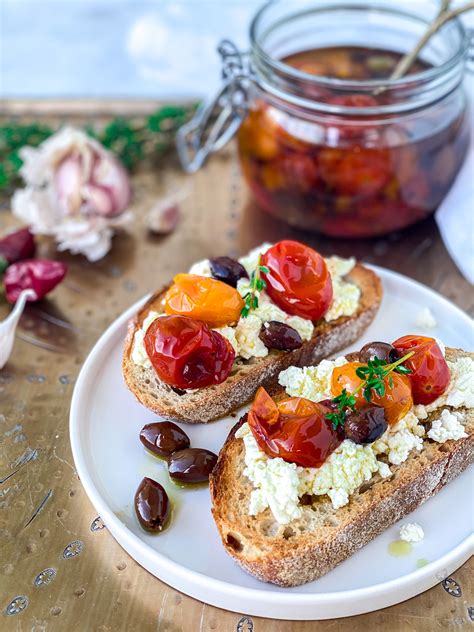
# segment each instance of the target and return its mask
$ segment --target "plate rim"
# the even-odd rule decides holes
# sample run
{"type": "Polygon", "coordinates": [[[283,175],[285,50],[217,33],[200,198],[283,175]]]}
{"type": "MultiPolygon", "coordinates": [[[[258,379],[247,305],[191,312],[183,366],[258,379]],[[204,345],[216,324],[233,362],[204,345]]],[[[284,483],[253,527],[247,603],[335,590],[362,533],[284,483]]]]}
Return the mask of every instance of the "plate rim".
{"type": "MultiPolygon", "coordinates": [[[[82,405],[82,392],[86,389],[91,378],[91,370],[109,342],[149,297],[150,293],[134,303],[114,320],[101,335],[88,354],[82,366],[75,384],[71,402],[69,420],[70,443],[76,469],[87,495],[113,536],[118,541],[115,532],[119,533],[128,546],[145,558],[153,558],[165,572],[173,577],[172,583],[168,578],[164,581],[173,585],[182,580],[187,584],[191,581],[209,590],[213,590],[232,598],[247,599],[252,602],[266,600],[270,605],[297,606],[313,606],[332,605],[336,602],[342,607],[342,602],[364,600],[388,594],[395,589],[401,593],[414,583],[414,596],[427,589],[437,581],[441,581],[442,577],[433,581],[433,574],[438,578],[439,572],[454,564],[463,563],[470,555],[474,547],[474,534],[468,536],[442,557],[432,561],[422,568],[414,570],[398,578],[355,589],[318,593],[303,593],[275,591],[272,584],[262,583],[263,589],[240,586],[228,581],[222,580],[188,568],[162,554],[135,535],[112,511],[95,484],[86,464],[87,452],[80,438],[80,409],[82,405]],[[420,590],[416,586],[421,584],[426,586],[420,590]]],[[[456,310],[468,327],[473,327],[474,323],[470,316],[451,301],[427,286],[400,273],[375,265],[363,263],[385,279],[408,284],[442,302],[447,307],[456,310]]],[[[186,589],[182,591],[191,594],[190,590],[186,589]]],[[[390,605],[398,601],[393,601],[385,605],[390,605]]],[[[399,601],[410,597],[404,596],[399,601]]],[[[120,540],[119,545],[125,547],[120,540]]],[[[196,597],[203,601],[202,596],[196,597]]],[[[370,608],[362,611],[369,612],[370,608]]]]}

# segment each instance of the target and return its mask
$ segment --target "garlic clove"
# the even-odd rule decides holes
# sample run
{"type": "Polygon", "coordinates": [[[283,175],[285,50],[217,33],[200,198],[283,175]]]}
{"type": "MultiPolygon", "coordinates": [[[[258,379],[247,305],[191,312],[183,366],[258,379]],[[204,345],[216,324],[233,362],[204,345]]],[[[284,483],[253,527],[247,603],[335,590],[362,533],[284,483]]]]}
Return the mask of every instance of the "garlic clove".
{"type": "Polygon", "coordinates": [[[158,201],[148,212],[146,219],[147,228],[154,233],[163,235],[171,233],[176,227],[180,219],[180,215],[181,215],[178,203],[174,200],[170,198],[165,198],[158,201]]]}
{"type": "Polygon", "coordinates": [[[30,289],[21,292],[12,311],[6,319],[0,323],[0,370],[4,367],[10,357],[14,342],[15,334],[18,323],[23,311],[28,298],[35,295],[34,291],[30,289]]]}

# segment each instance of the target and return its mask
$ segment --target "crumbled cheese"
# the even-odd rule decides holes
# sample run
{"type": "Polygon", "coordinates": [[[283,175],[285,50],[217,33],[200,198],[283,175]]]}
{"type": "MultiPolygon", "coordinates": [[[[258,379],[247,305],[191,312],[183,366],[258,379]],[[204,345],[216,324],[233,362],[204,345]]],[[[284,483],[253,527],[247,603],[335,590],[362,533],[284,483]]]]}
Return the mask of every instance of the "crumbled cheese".
{"type": "Polygon", "coordinates": [[[457,440],[468,436],[461,421],[464,419],[464,415],[458,412],[452,412],[447,409],[443,409],[440,418],[432,422],[431,428],[428,432],[427,437],[439,443],[443,443],[448,440],[457,440]]]}
{"type": "Polygon", "coordinates": [[[303,468],[287,462],[280,458],[271,458],[261,451],[247,424],[243,424],[235,436],[244,440],[245,448],[245,467],[244,474],[253,483],[254,489],[251,494],[249,505],[249,515],[255,515],[269,507],[279,524],[286,524],[292,520],[301,516],[302,511],[298,500],[305,494],[328,495],[334,508],[338,508],[348,503],[351,494],[359,488],[362,483],[371,479],[374,473],[379,472],[383,478],[391,475],[389,467],[384,463],[378,461],[369,446],[357,445],[349,440],[344,440],[320,468],[303,468]]]}
{"type": "Polygon", "coordinates": [[[211,277],[212,273],[209,260],[208,259],[204,259],[193,264],[189,270],[189,274],[193,274],[206,277],[211,277]]]}
{"type": "Polygon", "coordinates": [[[437,322],[432,312],[429,307],[425,307],[419,311],[415,322],[416,326],[420,328],[425,330],[429,330],[433,329],[437,327],[437,322]]]}
{"type": "Polygon", "coordinates": [[[325,259],[325,261],[331,275],[333,290],[333,300],[331,306],[324,316],[324,319],[329,322],[343,316],[350,316],[354,314],[358,307],[361,292],[358,286],[342,279],[354,268],[356,262],[354,258],[345,259],[335,256],[325,259]]]}
{"type": "Polygon", "coordinates": [[[332,397],[331,386],[331,380],[333,369],[347,363],[346,357],[340,357],[335,360],[324,360],[315,366],[299,368],[293,366],[281,372],[278,379],[280,385],[284,387],[289,396],[297,396],[306,398],[316,402],[332,397]]]}
{"type": "Polygon", "coordinates": [[[372,445],[372,450],[376,455],[383,454],[387,455],[388,460],[391,464],[398,465],[404,462],[408,457],[412,450],[420,451],[423,446],[423,440],[422,438],[425,434],[425,429],[419,422],[418,418],[410,411],[396,424],[389,426],[386,432],[377,440],[372,445]]]}
{"type": "Polygon", "coordinates": [[[299,505],[298,490],[299,481],[296,465],[287,462],[280,458],[268,458],[259,448],[247,424],[243,424],[235,436],[243,439],[245,446],[245,464],[244,475],[252,481],[254,488],[251,494],[249,508],[249,515],[256,515],[265,509],[269,507],[279,524],[286,524],[301,516],[302,511],[299,505]]]}
{"type": "Polygon", "coordinates": [[[422,541],[424,538],[424,532],[421,526],[417,523],[404,523],[400,528],[400,539],[409,542],[417,543],[422,541]]]}
{"type": "Polygon", "coordinates": [[[300,479],[299,494],[300,498],[303,494],[328,495],[335,509],[347,504],[350,496],[365,482],[370,480],[374,473],[378,472],[385,477],[391,475],[390,469],[383,463],[378,461],[370,445],[360,445],[346,439],[341,444],[327,459],[320,468],[298,468],[298,474],[300,479]]]}
{"type": "Polygon", "coordinates": [[[246,270],[250,278],[253,271],[254,271],[258,264],[260,256],[264,254],[273,244],[266,242],[253,249],[245,256],[239,258],[239,261],[243,266],[246,270]]]}
{"type": "Polygon", "coordinates": [[[151,368],[151,363],[148,357],[144,344],[144,339],[146,332],[149,327],[161,314],[151,310],[143,321],[142,327],[135,332],[131,358],[134,363],[145,368],[151,368]]]}

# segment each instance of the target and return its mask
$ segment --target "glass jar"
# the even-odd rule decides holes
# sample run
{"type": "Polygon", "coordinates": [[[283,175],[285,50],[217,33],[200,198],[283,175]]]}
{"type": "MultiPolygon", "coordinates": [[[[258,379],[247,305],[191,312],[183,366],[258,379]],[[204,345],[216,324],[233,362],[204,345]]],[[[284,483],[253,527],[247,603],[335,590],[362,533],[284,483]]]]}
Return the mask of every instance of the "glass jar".
{"type": "MultiPolygon", "coordinates": [[[[221,147],[237,131],[239,155],[244,176],[260,207],[292,225],[321,232],[331,236],[362,237],[384,234],[407,226],[433,213],[450,188],[466,154],[470,135],[463,78],[469,47],[469,36],[459,20],[452,20],[430,39],[422,51],[418,68],[411,74],[396,80],[381,78],[361,79],[321,76],[302,64],[296,68],[293,60],[304,51],[335,47],[369,47],[403,54],[412,49],[439,9],[439,3],[431,0],[420,0],[411,4],[388,0],[309,0],[292,4],[283,0],[265,5],[255,16],[250,29],[251,47],[248,66],[227,41],[221,48],[224,64],[224,87],[218,99],[198,112],[196,119],[179,134],[178,147],[183,165],[189,171],[195,171],[209,153],[221,147]]],[[[344,75],[344,58],[340,56],[338,72],[344,75]]]]}

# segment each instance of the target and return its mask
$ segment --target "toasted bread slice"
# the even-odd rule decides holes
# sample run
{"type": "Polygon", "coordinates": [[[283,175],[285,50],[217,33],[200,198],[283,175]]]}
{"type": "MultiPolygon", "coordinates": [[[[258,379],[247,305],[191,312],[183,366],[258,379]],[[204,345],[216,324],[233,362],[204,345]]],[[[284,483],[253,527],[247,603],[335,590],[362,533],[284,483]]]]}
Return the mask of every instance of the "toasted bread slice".
{"type": "MultiPolygon", "coordinates": [[[[440,443],[425,440],[422,452],[413,452],[402,465],[390,466],[394,476],[388,479],[373,479],[373,484],[365,484],[351,498],[349,504],[335,510],[327,496],[312,497],[312,504],[304,505],[302,517],[285,525],[278,524],[269,508],[256,516],[248,515],[249,499],[253,486],[244,474],[244,445],[242,440],[234,437],[242,419],[232,430],[220,453],[218,461],[211,478],[212,512],[225,548],[242,568],[259,579],[282,586],[294,586],[309,582],[325,574],[369,542],[395,522],[415,509],[463,471],[474,459],[474,409],[457,409],[465,413],[467,438],[440,443]]],[[[447,349],[447,359],[454,360],[460,356],[473,355],[460,350],[447,349]]],[[[423,424],[438,417],[441,409],[436,409],[423,424]]]]}
{"type": "Polygon", "coordinates": [[[271,392],[278,386],[277,379],[280,372],[290,366],[302,366],[314,364],[349,345],[357,339],[374,319],[382,298],[382,288],[380,280],[374,272],[359,264],[345,277],[358,286],[362,292],[357,313],[349,317],[341,317],[329,323],[321,321],[316,324],[312,339],[303,343],[301,348],[290,352],[272,351],[264,358],[254,358],[250,360],[238,359],[230,376],[221,384],[182,393],[177,392],[160,380],[153,369],[135,364],[132,359],[134,335],[150,311],[163,312],[162,300],[167,288],[152,296],[129,324],[123,355],[122,368],[126,384],[139,401],[149,409],[167,419],[173,419],[190,423],[207,422],[225,415],[251,400],[259,386],[264,386],[271,392]]]}

